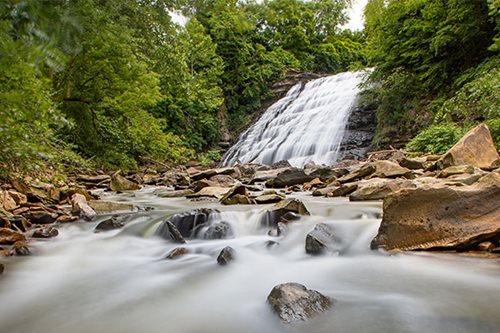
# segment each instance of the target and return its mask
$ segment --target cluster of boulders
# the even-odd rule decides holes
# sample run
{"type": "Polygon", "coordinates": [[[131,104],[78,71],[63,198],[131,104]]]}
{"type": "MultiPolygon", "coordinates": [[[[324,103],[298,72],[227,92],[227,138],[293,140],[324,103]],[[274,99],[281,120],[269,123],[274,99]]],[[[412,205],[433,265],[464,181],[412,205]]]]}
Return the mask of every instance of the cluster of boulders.
{"type": "MultiPolygon", "coordinates": [[[[135,210],[134,206],[129,204],[98,200],[98,196],[92,191],[101,188],[112,190],[125,190],[138,189],[138,185],[126,179],[118,173],[111,175],[102,174],[97,176],[79,175],[65,182],[59,181],[45,182],[29,177],[16,179],[2,184],[0,191],[0,256],[23,255],[32,254],[28,244],[31,239],[40,239],[56,237],[59,233],[57,228],[60,224],[72,222],[79,220],[91,221],[95,219],[98,214],[105,214],[115,211],[131,211],[135,210]]],[[[105,223],[101,228],[106,228],[105,223]]]]}

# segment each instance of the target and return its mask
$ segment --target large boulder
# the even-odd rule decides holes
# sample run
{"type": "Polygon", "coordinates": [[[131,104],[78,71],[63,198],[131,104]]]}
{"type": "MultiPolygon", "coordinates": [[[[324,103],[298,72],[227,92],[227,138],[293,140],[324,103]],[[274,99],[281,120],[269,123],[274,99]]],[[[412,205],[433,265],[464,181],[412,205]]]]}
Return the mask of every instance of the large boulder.
{"type": "Polygon", "coordinates": [[[486,124],[481,124],[467,132],[446,154],[445,154],[437,161],[437,165],[442,169],[452,166],[459,165],[472,165],[481,168],[490,168],[493,163],[499,158],[499,156],[488,127],[486,124]]]}
{"type": "Polygon", "coordinates": [[[371,176],[372,178],[376,177],[383,178],[396,178],[398,177],[413,178],[413,175],[410,169],[403,167],[396,163],[391,161],[381,160],[382,161],[377,161],[370,163],[375,168],[375,172],[371,176]]]}
{"type": "Polygon", "coordinates": [[[296,283],[286,283],[275,286],[267,297],[267,301],[273,311],[286,324],[303,321],[306,321],[328,310],[333,304],[333,299],[323,295],[317,291],[308,289],[303,285],[296,283]]]}
{"type": "Polygon", "coordinates": [[[371,244],[372,248],[411,250],[445,249],[446,248],[463,249],[500,234],[500,174],[492,173],[470,186],[452,187],[440,185],[430,186],[422,186],[411,189],[403,189],[385,198],[383,208],[383,219],[377,235],[371,244]]]}
{"type": "Polygon", "coordinates": [[[186,243],[185,239],[177,228],[173,223],[169,221],[166,221],[160,225],[156,232],[156,236],[157,235],[164,239],[171,241],[175,243],[186,243]]]}

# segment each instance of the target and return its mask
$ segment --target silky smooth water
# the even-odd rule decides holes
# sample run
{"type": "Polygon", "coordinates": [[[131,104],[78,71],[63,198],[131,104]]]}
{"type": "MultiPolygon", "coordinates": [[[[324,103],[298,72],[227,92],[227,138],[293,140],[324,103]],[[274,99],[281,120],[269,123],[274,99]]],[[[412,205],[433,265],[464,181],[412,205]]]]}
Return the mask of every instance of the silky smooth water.
{"type": "Polygon", "coordinates": [[[287,160],[294,166],[301,167],[310,162],[314,162],[318,164],[332,164],[341,156],[340,148],[350,113],[356,105],[357,97],[360,90],[359,85],[365,76],[365,72],[347,72],[314,80],[305,84],[299,83],[290,90],[285,97],[271,106],[254,125],[241,135],[238,142],[228,151],[223,160],[223,165],[233,165],[238,162],[249,163],[271,164],[278,161],[287,160]]]}
{"type": "Polygon", "coordinates": [[[379,226],[380,203],[350,203],[342,199],[319,198],[298,194],[312,214],[290,225],[286,235],[280,238],[268,236],[265,228],[260,227],[259,221],[267,206],[221,206],[217,203],[191,202],[184,199],[161,199],[152,194],[153,189],[144,189],[132,195],[114,195],[111,199],[133,202],[142,206],[152,206],[156,210],[138,212],[125,229],[95,234],[91,232],[97,223],[81,222],[62,226],[60,235],[54,239],[35,243],[34,255],[26,258],[11,258],[6,261],[6,272],[0,278],[0,332],[11,333],[100,333],[232,333],[236,332],[371,333],[405,332],[412,333],[491,333],[500,331],[500,261],[467,258],[454,255],[424,254],[400,254],[391,256],[369,249],[369,244],[379,226]],[[176,245],[153,236],[158,224],[172,213],[194,209],[198,207],[217,207],[222,213],[212,219],[228,221],[234,229],[235,237],[227,240],[191,240],[186,246],[192,253],[175,260],[162,259],[176,245]],[[308,322],[295,325],[284,325],[270,311],[265,299],[274,285],[286,282],[297,282],[337,299],[332,310],[308,322]],[[304,250],[305,235],[319,222],[330,224],[339,239],[338,251],[315,257],[307,255],[304,250]],[[220,250],[229,244],[237,253],[236,260],[224,268],[215,263],[220,250]],[[269,239],[279,242],[279,246],[268,246],[269,239]]]}

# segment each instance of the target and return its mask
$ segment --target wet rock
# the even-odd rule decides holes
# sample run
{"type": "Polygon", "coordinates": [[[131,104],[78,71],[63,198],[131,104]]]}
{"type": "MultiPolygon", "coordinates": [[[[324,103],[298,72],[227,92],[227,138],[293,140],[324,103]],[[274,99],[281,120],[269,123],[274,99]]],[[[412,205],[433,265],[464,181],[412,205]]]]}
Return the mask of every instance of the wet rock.
{"type": "Polygon", "coordinates": [[[224,247],[217,257],[217,263],[222,266],[224,266],[234,260],[235,256],[235,251],[232,247],[228,246],[224,247]]]}
{"type": "Polygon", "coordinates": [[[122,176],[118,173],[116,173],[111,177],[110,188],[112,191],[121,192],[128,191],[137,190],[141,189],[139,185],[129,180],[122,176]]]}
{"type": "Polygon", "coordinates": [[[500,234],[500,174],[491,173],[470,186],[455,187],[439,186],[423,186],[412,189],[403,189],[385,198],[383,218],[377,235],[371,244],[372,248],[382,248],[388,250],[398,249],[403,250],[458,249],[470,246],[500,234]]]}
{"type": "Polygon", "coordinates": [[[114,216],[101,222],[95,227],[94,232],[96,233],[104,231],[114,230],[123,228],[125,226],[125,222],[129,219],[131,215],[116,215],[114,216]]]}
{"type": "Polygon", "coordinates": [[[296,199],[285,199],[275,204],[271,210],[267,211],[262,220],[261,224],[265,226],[276,226],[278,222],[282,222],[282,218],[288,213],[293,213],[301,215],[310,215],[306,207],[300,200],[296,199]]]}
{"type": "Polygon", "coordinates": [[[303,285],[296,283],[286,283],[275,286],[267,298],[267,301],[270,305],[273,311],[283,322],[287,324],[302,321],[306,321],[328,310],[334,304],[333,299],[323,295],[317,291],[308,289],[303,285]]]}
{"type": "Polygon", "coordinates": [[[35,224],[49,224],[53,223],[57,220],[58,216],[58,214],[49,212],[42,210],[35,211],[31,210],[30,211],[24,214],[23,216],[31,222],[35,224]]]}
{"type": "Polygon", "coordinates": [[[334,236],[332,231],[330,227],[324,223],[320,223],[315,226],[313,230],[307,234],[305,242],[305,250],[307,254],[317,255],[322,253],[326,251],[330,245],[334,243],[334,236]]]}
{"type": "Polygon", "coordinates": [[[107,214],[115,212],[130,212],[136,210],[136,207],[132,204],[121,202],[116,202],[100,200],[89,200],[88,204],[96,213],[101,214],[107,214]]]}
{"type": "Polygon", "coordinates": [[[388,195],[397,191],[404,188],[409,188],[416,187],[412,181],[408,180],[386,179],[372,179],[365,182],[358,182],[358,189],[352,193],[351,193],[349,197],[350,201],[378,200],[383,199],[388,195]]]}
{"type": "Polygon", "coordinates": [[[198,231],[203,228],[208,226],[208,222],[210,214],[218,213],[218,210],[208,209],[196,209],[196,210],[175,214],[160,226],[158,230],[162,229],[162,225],[168,222],[172,223],[184,238],[195,238],[198,231]]]}
{"type": "Polygon", "coordinates": [[[414,178],[413,174],[410,169],[401,166],[395,162],[387,161],[381,160],[383,161],[376,161],[369,164],[376,168],[371,177],[387,178],[391,178],[404,177],[409,179],[414,178]]]}
{"type": "Polygon", "coordinates": [[[241,184],[237,184],[231,188],[222,198],[220,202],[225,205],[246,204],[253,204],[254,202],[248,196],[248,192],[245,186],[241,184]]]}
{"type": "Polygon", "coordinates": [[[467,132],[446,154],[436,162],[440,169],[444,169],[451,166],[464,165],[472,165],[481,168],[489,168],[499,157],[488,127],[486,124],[481,124],[467,132]]]}
{"type": "Polygon", "coordinates": [[[278,228],[280,224],[281,224],[285,225],[290,223],[291,222],[299,220],[301,217],[301,216],[294,212],[289,211],[282,216],[281,215],[280,220],[278,223],[278,228]]]}
{"type": "Polygon", "coordinates": [[[27,256],[31,255],[31,252],[28,247],[26,241],[17,241],[13,246],[12,248],[15,254],[19,256],[27,256]]]}
{"type": "Polygon", "coordinates": [[[276,178],[270,180],[266,182],[266,187],[281,188],[296,185],[302,184],[308,182],[312,180],[317,177],[309,175],[305,173],[304,169],[296,168],[289,168],[279,173],[276,178]]]}
{"type": "Polygon", "coordinates": [[[3,273],[5,269],[5,265],[4,264],[0,264],[0,274],[4,274],[3,273]]]}
{"type": "Polygon", "coordinates": [[[214,224],[209,227],[206,231],[203,238],[206,239],[210,240],[221,239],[225,239],[231,237],[233,234],[232,228],[228,222],[223,221],[214,224]]]}
{"type": "Polygon", "coordinates": [[[26,240],[25,236],[21,233],[7,228],[0,228],[0,244],[13,244],[19,241],[24,241],[26,240]]]}
{"type": "Polygon", "coordinates": [[[374,165],[369,164],[363,166],[356,170],[348,174],[337,179],[338,183],[348,183],[360,178],[362,178],[370,175],[375,172],[376,169],[374,165]]]}
{"type": "Polygon", "coordinates": [[[76,221],[80,218],[76,216],[64,215],[60,215],[56,220],[56,222],[63,223],[67,223],[76,221]]]}
{"type": "Polygon", "coordinates": [[[222,187],[230,187],[234,185],[235,181],[235,180],[232,176],[223,174],[217,174],[219,175],[212,176],[210,179],[211,182],[217,186],[222,187]]]}
{"type": "Polygon", "coordinates": [[[177,228],[172,222],[168,221],[166,221],[160,225],[155,234],[163,238],[164,239],[171,241],[175,243],[182,243],[180,244],[186,243],[185,239],[177,228]]]}
{"type": "Polygon", "coordinates": [[[308,170],[308,175],[314,179],[318,177],[321,182],[325,182],[332,179],[341,177],[349,173],[349,170],[345,168],[320,167],[314,167],[310,169],[312,170],[308,170]]]}
{"type": "Polygon", "coordinates": [[[49,238],[56,237],[59,233],[57,229],[55,228],[50,227],[46,228],[38,228],[33,231],[32,237],[35,238],[49,238]]]}
{"type": "Polygon", "coordinates": [[[451,166],[439,172],[437,176],[439,178],[446,178],[454,175],[463,174],[473,174],[475,171],[474,167],[470,165],[462,165],[458,166],[451,166]]]}
{"type": "Polygon", "coordinates": [[[72,207],[72,211],[73,213],[78,215],[83,219],[87,221],[92,221],[96,216],[97,215],[95,211],[88,205],[86,197],[80,194],[76,193],[71,198],[72,207]]]}
{"type": "Polygon", "coordinates": [[[189,251],[187,248],[183,247],[177,247],[170,251],[165,258],[166,259],[172,259],[170,260],[176,259],[189,253],[189,251]]]}
{"type": "Polygon", "coordinates": [[[304,183],[303,188],[306,191],[310,190],[311,188],[318,187],[323,187],[326,185],[319,179],[321,178],[316,178],[308,182],[304,183]]]}
{"type": "Polygon", "coordinates": [[[270,166],[271,169],[278,169],[287,168],[291,168],[292,166],[289,162],[288,160],[281,160],[283,161],[279,161],[272,164],[270,166]]]}

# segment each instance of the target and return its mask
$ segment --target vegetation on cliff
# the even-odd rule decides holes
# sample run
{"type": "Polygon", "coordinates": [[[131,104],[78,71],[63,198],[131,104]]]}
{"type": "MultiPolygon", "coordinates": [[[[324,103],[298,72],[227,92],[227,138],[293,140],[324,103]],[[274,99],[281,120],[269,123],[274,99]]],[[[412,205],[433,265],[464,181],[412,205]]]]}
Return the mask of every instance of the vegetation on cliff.
{"type": "Polygon", "coordinates": [[[377,83],[372,93],[379,102],[377,113],[378,125],[378,143],[384,143],[397,137],[410,138],[425,128],[409,146],[422,151],[441,152],[452,145],[467,128],[485,120],[489,125],[498,146],[500,142],[500,101],[499,38],[500,2],[496,0],[474,0],[470,1],[448,0],[431,1],[417,0],[370,0],[365,10],[367,42],[371,65],[375,67],[371,80],[377,83]]]}

